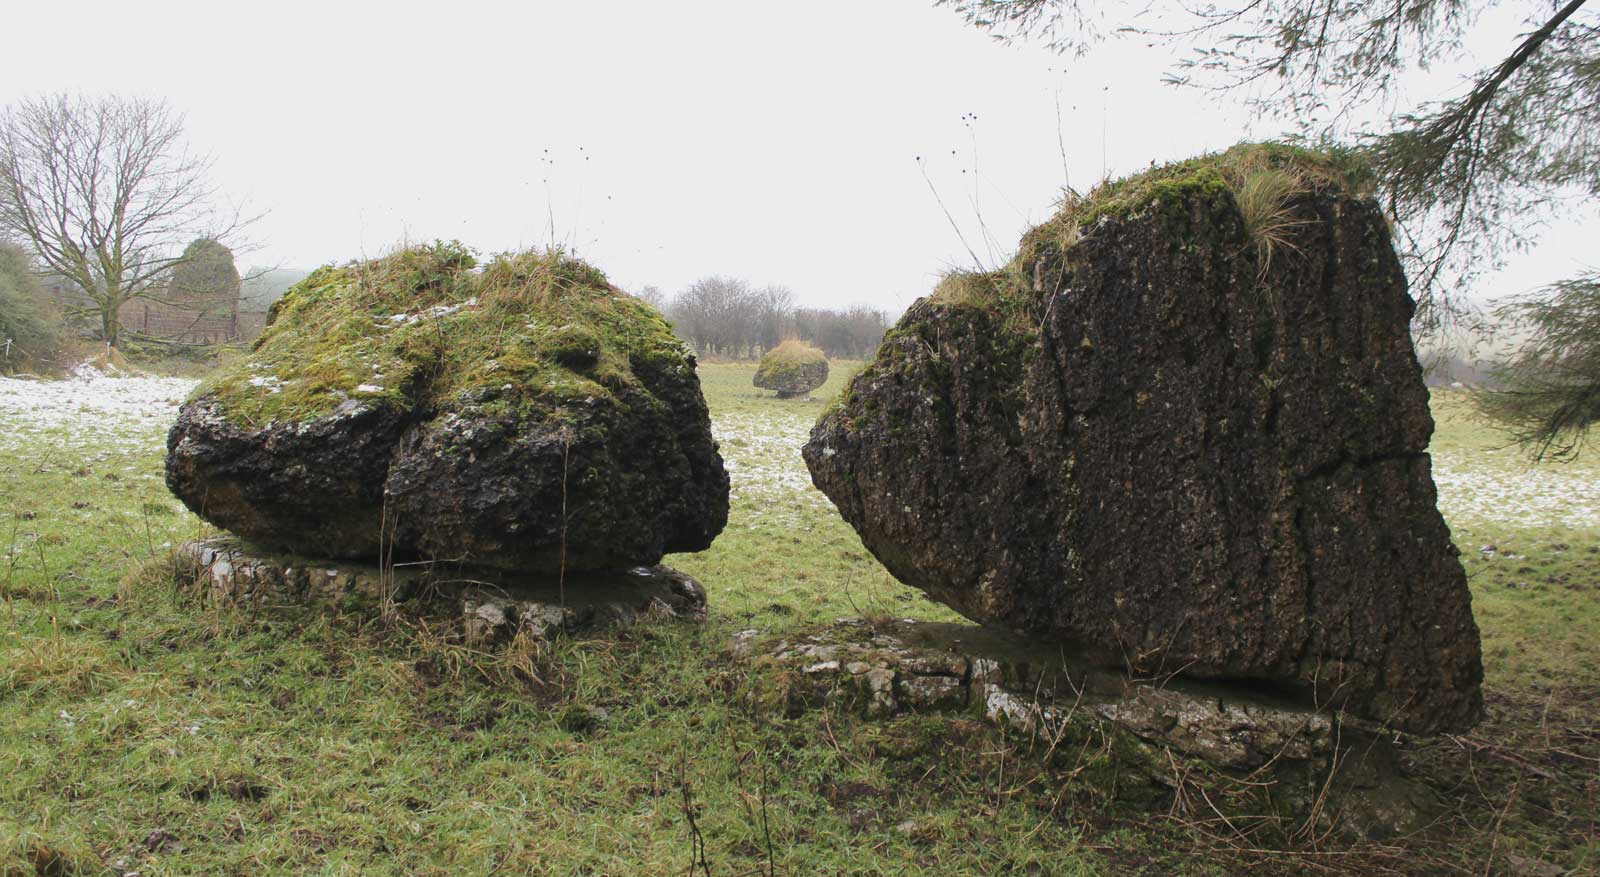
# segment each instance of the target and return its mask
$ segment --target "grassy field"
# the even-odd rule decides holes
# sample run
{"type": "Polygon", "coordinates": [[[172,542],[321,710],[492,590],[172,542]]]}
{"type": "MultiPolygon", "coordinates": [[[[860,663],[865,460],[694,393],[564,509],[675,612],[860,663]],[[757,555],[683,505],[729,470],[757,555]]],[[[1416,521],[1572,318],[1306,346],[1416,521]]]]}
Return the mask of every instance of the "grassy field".
{"type": "Polygon", "coordinates": [[[704,858],[703,874],[1231,874],[1247,868],[1263,873],[1600,873],[1600,466],[1527,467],[1453,397],[1437,398],[1436,463],[1444,508],[1468,569],[1484,639],[1490,719],[1470,736],[1415,742],[1406,764],[1450,804],[1448,817],[1414,838],[1342,846],[1220,840],[1173,813],[1137,813],[1105,789],[1066,781],[1065,769],[1014,737],[968,717],[912,716],[876,723],[823,709],[786,721],[746,707],[763,680],[725,651],[734,631],[801,632],[844,616],[956,617],[888,576],[807,479],[797,446],[852,369],[840,363],[816,399],[780,402],[750,386],[753,365],[707,364],[701,374],[734,487],[729,527],[708,552],[668,558],[707,586],[713,617],[704,628],[642,623],[607,636],[485,654],[465,649],[433,623],[283,607],[252,612],[204,604],[173,587],[160,562],[168,546],[205,532],[166,492],[160,476],[166,418],[186,383],[152,384],[120,401],[62,384],[32,410],[0,396],[0,875],[254,873],[389,874],[683,874],[704,858]]]}

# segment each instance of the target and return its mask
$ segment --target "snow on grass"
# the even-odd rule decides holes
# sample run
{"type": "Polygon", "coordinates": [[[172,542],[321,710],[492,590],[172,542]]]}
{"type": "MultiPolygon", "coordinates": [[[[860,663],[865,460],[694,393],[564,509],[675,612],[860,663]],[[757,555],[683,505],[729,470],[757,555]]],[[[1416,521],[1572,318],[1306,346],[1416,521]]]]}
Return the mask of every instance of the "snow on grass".
{"type": "Polygon", "coordinates": [[[743,411],[713,415],[713,433],[719,444],[730,479],[730,500],[739,510],[740,516],[755,519],[774,516],[790,521],[798,510],[795,506],[832,509],[829,499],[813,487],[800,452],[809,435],[815,412],[808,409],[795,413],[776,411],[743,411]]]}
{"type": "Polygon", "coordinates": [[[1434,453],[1433,476],[1438,492],[1439,509],[1452,525],[1473,522],[1535,527],[1587,528],[1600,526],[1600,476],[1593,467],[1579,464],[1553,464],[1533,465],[1499,455],[1475,455],[1460,453],[1434,453]]]}
{"type": "Polygon", "coordinates": [[[180,404],[198,383],[189,379],[149,377],[113,377],[91,369],[80,369],[70,379],[53,381],[0,378],[0,451],[12,451],[45,441],[62,450],[78,451],[89,450],[141,453],[160,450],[180,404]]]}

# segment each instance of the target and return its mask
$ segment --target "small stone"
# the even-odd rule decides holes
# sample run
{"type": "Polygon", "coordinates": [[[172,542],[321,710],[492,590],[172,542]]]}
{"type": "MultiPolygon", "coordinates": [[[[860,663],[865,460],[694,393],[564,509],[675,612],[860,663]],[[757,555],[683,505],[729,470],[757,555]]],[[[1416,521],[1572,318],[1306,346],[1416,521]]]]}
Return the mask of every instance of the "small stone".
{"type": "Polygon", "coordinates": [[[383,568],[353,564],[329,567],[294,555],[258,554],[225,536],[183,544],[175,549],[181,573],[195,583],[208,585],[213,596],[236,601],[331,603],[345,608],[368,607],[386,611],[421,594],[435,595],[456,606],[467,641],[474,644],[507,639],[519,633],[546,640],[563,631],[625,623],[640,618],[700,622],[705,621],[704,591],[692,578],[664,566],[619,573],[576,573],[563,581],[538,575],[520,576],[493,570],[469,570],[452,565],[437,572],[425,565],[383,568]],[[200,557],[213,557],[209,568],[198,563],[200,557]]]}
{"type": "Polygon", "coordinates": [[[1121,700],[1095,706],[1100,715],[1151,742],[1160,743],[1218,766],[1253,770],[1275,758],[1303,761],[1326,751],[1331,729],[1330,719],[1309,709],[1269,708],[1265,706],[1225,702],[1212,697],[1202,697],[1172,688],[1158,689],[1136,685],[1121,700]]]}
{"type": "Polygon", "coordinates": [[[505,609],[501,605],[493,603],[485,603],[477,607],[470,613],[491,629],[499,628],[506,623],[505,609]]]}
{"type": "Polygon", "coordinates": [[[863,674],[869,698],[867,708],[868,716],[881,717],[892,715],[899,707],[894,692],[895,673],[882,667],[870,669],[863,674]]]}
{"type": "Polygon", "coordinates": [[[960,709],[966,705],[967,691],[960,678],[948,676],[914,676],[902,676],[900,681],[899,692],[903,701],[911,707],[924,710],[947,710],[960,709]]]}
{"type": "Polygon", "coordinates": [[[993,659],[980,657],[972,659],[971,666],[971,678],[974,683],[1000,684],[1004,678],[1004,674],[1000,663],[993,659]]]}
{"type": "Polygon", "coordinates": [[[1038,720],[1046,717],[1045,712],[1037,703],[1025,700],[997,686],[991,685],[975,686],[975,696],[981,695],[985,716],[990,720],[1026,730],[1032,729],[1038,720]]]}
{"type": "Polygon", "coordinates": [[[165,828],[157,828],[148,834],[142,841],[142,847],[151,852],[158,852],[170,846],[176,842],[176,835],[165,828]]]}
{"type": "Polygon", "coordinates": [[[753,629],[736,632],[732,639],[731,653],[736,657],[746,658],[753,654],[755,642],[760,632],[753,629]]]}
{"type": "Polygon", "coordinates": [[[522,630],[539,639],[549,639],[562,629],[568,626],[573,614],[570,610],[558,605],[528,601],[520,604],[517,615],[522,630]]]}
{"type": "Polygon", "coordinates": [[[900,667],[903,671],[924,676],[951,676],[964,679],[968,669],[968,662],[965,657],[946,653],[928,653],[907,651],[903,647],[896,650],[904,656],[900,662],[900,667]]]}

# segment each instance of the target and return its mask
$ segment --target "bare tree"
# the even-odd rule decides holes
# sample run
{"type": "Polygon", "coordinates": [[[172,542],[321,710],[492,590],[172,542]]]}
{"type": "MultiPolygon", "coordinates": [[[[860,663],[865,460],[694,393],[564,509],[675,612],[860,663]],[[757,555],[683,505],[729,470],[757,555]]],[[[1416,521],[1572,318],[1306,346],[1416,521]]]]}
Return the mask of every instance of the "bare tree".
{"type": "Polygon", "coordinates": [[[666,302],[663,310],[680,338],[692,344],[700,354],[733,359],[758,356],[791,336],[811,341],[833,357],[866,358],[875,353],[889,324],[885,313],[861,304],[844,311],[796,306],[796,295],[786,287],[774,284],[756,290],[745,280],[719,275],[700,279],[666,302]]]}
{"type": "Polygon", "coordinates": [[[845,311],[810,308],[797,308],[791,317],[797,336],[810,340],[834,358],[868,358],[874,355],[889,325],[886,313],[858,303],[845,311]]]}
{"type": "Polygon", "coordinates": [[[634,293],[635,296],[659,311],[665,313],[669,305],[669,298],[665,292],[655,285],[646,285],[634,293]]]}
{"type": "Polygon", "coordinates": [[[755,297],[746,281],[732,277],[710,276],[696,281],[674,299],[672,317],[685,337],[704,355],[734,358],[745,354],[754,342],[752,330],[756,323],[755,297]]]}
{"type": "Polygon", "coordinates": [[[48,270],[62,278],[81,299],[73,308],[98,318],[100,338],[116,347],[121,337],[119,310],[130,299],[161,296],[173,268],[184,260],[184,246],[196,238],[225,242],[241,229],[241,215],[215,210],[216,192],[208,180],[211,159],[189,152],[183,138],[183,118],[163,102],[136,98],[53,95],[23,100],[0,114],[0,235],[10,234],[31,244],[48,270]]]}
{"type": "Polygon", "coordinates": [[[756,323],[757,342],[763,350],[769,350],[778,345],[792,330],[792,316],[795,306],[795,294],[786,287],[778,285],[768,285],[755,293],[756,323]]]}

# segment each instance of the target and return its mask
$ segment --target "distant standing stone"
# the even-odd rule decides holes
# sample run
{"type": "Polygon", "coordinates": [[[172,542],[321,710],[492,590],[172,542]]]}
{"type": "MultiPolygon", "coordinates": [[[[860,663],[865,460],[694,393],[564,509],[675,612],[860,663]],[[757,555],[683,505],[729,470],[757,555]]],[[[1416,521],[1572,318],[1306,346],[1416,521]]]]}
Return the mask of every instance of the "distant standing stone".
{"type": "Polygon", "coordinates": [[[756,387],[775,391],[779,399],[788,399],[806,395],[820,387],[826,382],[829,372],[827,357],[823,351],[807,343],[791,339],[783,342],[769,351],[760,361],[753,382],[756,387]]]}

